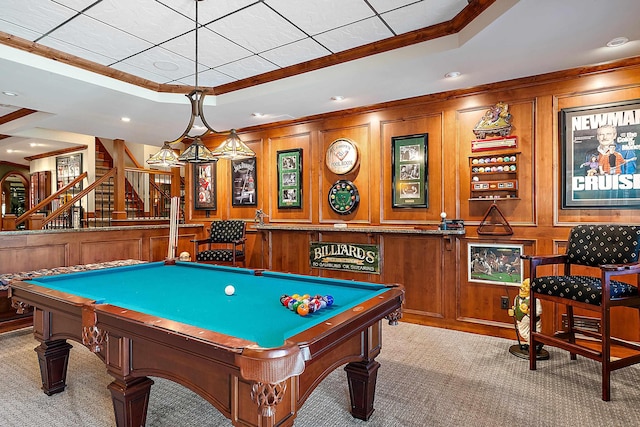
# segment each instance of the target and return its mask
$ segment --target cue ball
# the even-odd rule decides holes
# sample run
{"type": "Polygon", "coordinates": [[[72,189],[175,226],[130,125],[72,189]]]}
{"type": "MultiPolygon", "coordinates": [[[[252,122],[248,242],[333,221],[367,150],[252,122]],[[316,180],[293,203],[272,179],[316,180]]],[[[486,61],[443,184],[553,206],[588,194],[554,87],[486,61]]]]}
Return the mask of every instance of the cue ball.
{"type": "Polygon", "coordinates": [[[233,295],[235,292],[235,290],[234,286],[230,285],[227,285],[225,288],[225,294],[229,296],[233,295]]]}

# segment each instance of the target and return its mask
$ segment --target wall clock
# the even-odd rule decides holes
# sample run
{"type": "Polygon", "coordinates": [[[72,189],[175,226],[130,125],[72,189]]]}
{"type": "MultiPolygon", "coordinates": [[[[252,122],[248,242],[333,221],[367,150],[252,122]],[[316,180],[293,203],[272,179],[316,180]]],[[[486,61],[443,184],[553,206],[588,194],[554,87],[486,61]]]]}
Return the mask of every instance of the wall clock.
{"type": "Polygon", "coordinates": [[[331,172],[340,175],[348,173],[354,169],[358,165],[359,155],[356,143],[346,138],[339,138],[331,143],[327,150],[325,160],[326,165],[331,172]]]}
{"type": "Polygon", "coordinates": [[[329,204],[333,211],[339,214],[344,215],[352,213],[358,205],[360,197],[357,189],[353,182],[346,180],[340,180],[333,184],[329,191],[328,198],[329,204]]]}

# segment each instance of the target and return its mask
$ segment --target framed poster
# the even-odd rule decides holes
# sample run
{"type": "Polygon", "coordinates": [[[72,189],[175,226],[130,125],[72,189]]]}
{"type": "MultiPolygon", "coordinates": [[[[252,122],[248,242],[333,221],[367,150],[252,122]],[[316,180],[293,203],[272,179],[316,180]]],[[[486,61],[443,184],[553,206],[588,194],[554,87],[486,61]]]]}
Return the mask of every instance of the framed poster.
{"type": "Polygon", "coordinates": [[[249,159],[235,160],[231,160],[232,186],[232,206],[253,206],[257,205],[257,185],[256,162],[256,158],[247,158],[249,159]]]}
{"type": "Polygon", "coordinates": [[[562,208],[573,208],[605,209],[614,208],[640,208],[640,176],[637,171],[638,157],[640,150],[640,144],[636,144],[640,133],[640,100],[566,109],[561,110],[562,170],[562,208]]]}
{"type": "Polygon", "coordinates": [[[302,204],[302,149],[292,149],[292,150],[277,151],[278,187],[278,209],[295,208],[301,208],[302,204]]]}
{"type": "Polygon", "coordinates": [[[195,163],[193,167],[193,173],[195,185],[194,188],[195,192],[194,197],[194,208],[204,210],[217,210],[217,195],[216,162],[209,162],[207,163],[195,163]]]}
{"type": "MultiPolygon", "coordinates": [[[[56,157],[56,188],[59,190],[74,180],[83,172],[82,167],[82,153],[56,157]]],[[[75,189],[81,189],[82,187],[81,182],[76,185],[75,189]]]]}
{"type": "Polygon", "coordinates": [[[392,199],[393,207],[409,208],[420,207],[428,207],[427,142],[428,144],[428,134],[419,134],[419,135],[392,137],[392,199]]]}
{"type": "Polygon", "coordinates": [[[516,286],[520,286],[523,280],[522,269],[523,271],[522,261],[520,257],[523,251],[523,245],[492,243],[485,244],[483,243],[469,243],[468,248],[468,282],[474,282],[516,286]]]}

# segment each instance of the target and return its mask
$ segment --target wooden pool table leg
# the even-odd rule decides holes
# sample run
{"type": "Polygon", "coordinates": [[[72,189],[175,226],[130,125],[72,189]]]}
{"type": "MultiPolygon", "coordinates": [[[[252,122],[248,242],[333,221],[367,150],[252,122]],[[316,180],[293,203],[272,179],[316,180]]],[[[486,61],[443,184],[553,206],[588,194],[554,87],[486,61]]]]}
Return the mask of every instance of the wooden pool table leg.
{"type": "Polygon", "coordinates": [[[377,376],[377,372],[380,365],[377,361],[373,360],[368,361],[363,361],[350,363],[344,368],[347,373],[351,402],[351,412],[353,417],[367,421],[374,411],[373,405],[374,401],[377,376]]]}
{"type": "Polygon", "coordinates": [[[138,427],[145,426],[151,385],[155,382],[146,377],[140,377],[138,378],[116,378],[108,387],[111,393],[117,427],[138,427]]]}
{"type": "Polygon", "coordinates": [[[64,391],[66,384],[66,376],[70,350],[73,347],[63,339],[61,340],[43,341],[35,350],[38,356],[42,382],[42,389],[46,395],[50,395],[64,391]]]}

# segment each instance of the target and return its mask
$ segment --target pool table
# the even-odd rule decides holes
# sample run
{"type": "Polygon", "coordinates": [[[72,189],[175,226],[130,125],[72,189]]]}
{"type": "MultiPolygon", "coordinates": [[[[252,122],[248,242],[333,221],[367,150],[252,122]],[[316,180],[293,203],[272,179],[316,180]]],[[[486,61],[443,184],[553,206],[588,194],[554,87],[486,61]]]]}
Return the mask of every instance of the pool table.
{"type": "Polygon", "coordinates": [[[41,343],[37,348],[44,392],[49,395],[65,390],[70,345],[67,339],[82,343],[102,359],[114,381],[109,385],[117,426],[144,426],[153,376],[165,378],[186,386],[207,400],[237,426],[291,426],[300,407],[323,378],[338,367],[346,364],[352,416],[366,420],[372,415],[378,363],[375,359],[381,349],[382,320],[386,318],[392,324],[399,320],[404,297],[402,285],[388,285],[185,262],[156,262],[130,266],[44,277],[12,284],[10,290],[13,305],[19,310],[32,307],[34,311],[34,336],[41,343]],[[305,316],[299,315],[280,304],[281,294],[332,295],[335,304],[305,316]],[[224,289],[229,283],[236,289],[233,295],[226,295],[224,289]]]}

